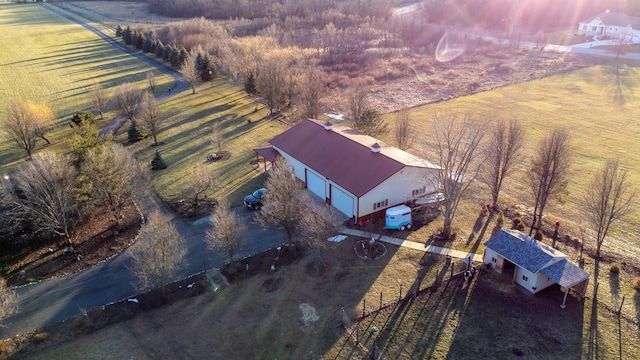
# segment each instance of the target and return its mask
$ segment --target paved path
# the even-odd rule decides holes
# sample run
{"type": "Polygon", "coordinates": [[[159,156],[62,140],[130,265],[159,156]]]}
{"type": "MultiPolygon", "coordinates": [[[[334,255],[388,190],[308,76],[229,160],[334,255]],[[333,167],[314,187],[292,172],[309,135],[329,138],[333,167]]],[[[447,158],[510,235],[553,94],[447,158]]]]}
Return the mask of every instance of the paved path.
{"type": "MultiPolygon", "coordinates": [[[[430,245],[424,246],[426,244],[378,234],[373,234],[374,238],[381,241],[399,246],[405,247],[420,251],[438,254],[455,258],[463,259],[472,256],[475,262],[483,262],[483,256],[478,254],[472,253],[441,247],[430,245]]],[[[342,227],[339,232],[348,235],[357,236],[367,238],[371,236],[370,233],[358,230],[346,228],[342,227]]]]}

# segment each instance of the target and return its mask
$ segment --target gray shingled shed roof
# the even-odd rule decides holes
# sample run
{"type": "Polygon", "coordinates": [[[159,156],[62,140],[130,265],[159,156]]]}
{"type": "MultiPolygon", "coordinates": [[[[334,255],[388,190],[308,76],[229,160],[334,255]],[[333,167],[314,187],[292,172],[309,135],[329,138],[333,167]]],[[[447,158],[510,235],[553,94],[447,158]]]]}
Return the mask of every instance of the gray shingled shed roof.
{"type": "Polygon", "coordinates": [[[566,258],[566,255],[536,240],[517,230],[502,230],[486,242],[484,246],[496,252],[514,264],[531,272],[536,273],[546,266],[553,258],[566,258]]]}
{"type": "Polygon", "coordinates": [[[564,288],[570,288],[582,282],[591,276],[586,272],[566,259],[562,260],[542,269],[541,272],[546,275],[552,280],[564,288]]]}

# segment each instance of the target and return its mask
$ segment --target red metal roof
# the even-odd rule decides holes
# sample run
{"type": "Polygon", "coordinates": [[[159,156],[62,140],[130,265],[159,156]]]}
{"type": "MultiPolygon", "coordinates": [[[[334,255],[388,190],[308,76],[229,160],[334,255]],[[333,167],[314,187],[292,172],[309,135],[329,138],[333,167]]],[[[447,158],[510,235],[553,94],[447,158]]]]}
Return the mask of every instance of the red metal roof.
{"type": "Polygon", "coordinates": [[[272,162],[273,163],[279,155],[279,153],[271,146],[267,146],[269,147],[265,147],[253,149],[254,152],[263,157],[268,161],[272,162]]]}
{"type": "MultiPolygon", "coordinates": [[[[273,146],[288,154],[331,181],[337,184],[354,195],[360,197],[406,166],[403,162],[389,156],[385,154],[385,147],[378,153],[372,152],[371,147],[377,140],[370,137],[358,134],[353,130],[343,126],[333,125],[331,130],[326,130],[323,122],[306,119],[271,140],[273,146]]],[[[413,156],[408,154],[407,159],[413,156]]],[[[394,152],[400,151],[394,148],[394,152]]],[[[425,167],[429,164],[425,161],[425,167]]]]}

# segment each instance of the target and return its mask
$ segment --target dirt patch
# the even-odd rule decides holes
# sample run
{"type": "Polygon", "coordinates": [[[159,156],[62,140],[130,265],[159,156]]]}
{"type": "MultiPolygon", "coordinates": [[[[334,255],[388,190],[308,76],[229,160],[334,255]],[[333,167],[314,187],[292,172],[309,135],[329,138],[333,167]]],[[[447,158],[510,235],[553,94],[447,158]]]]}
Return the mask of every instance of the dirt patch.
{"type": "Polygon", "coordinates": [[[74,273],[92,266],[116,255],[133,242],[138,234],[142,223],[142,217],[135,206],[131,205],[124,208],[122,220],[117,228],[113,228],[110,215],[105,209],[97,209],[93,214],[77,227],[71,239],[71,244],[64,238],[38,242],[14,244],[12,248],[7,249],[8,255],[0,260],[7,264],[11,264],[7,280],[10,287],[74,273]]]}
{"type": "MultiPolygon", "coordinates": [[[[268,250],[262,253],[239,260],[234,261],[234,263],[224,265],[220,270],[221,274],[227,278],[229,282],[238,281],[261,273],[275,275],[281,267],[292,263],[302,258],[301,244],[295,243],[290,245],[283,245],[268,250]]],[[[275,291],[282,283],[278,283],[277,279],[272,278],[270,282],[262,285],[266,290],[273,289],[267,292],[275,291]]]]}
{"type": "Polygon", "coordinates": [[[300,304],[299,307],[300,311],[301,309],[302,315],[301,321],[304,327],[310,327],[312,323],[313,323],[319,320],[319,317],[316,310],[312,305],[304,303],[300,304]]]}
{"type": "Polygon", "coordinates": [[[371,239],[363,239],[357,241],[354,246],[354,250],[357,256],[365,260],[374,260],[380,258],[386,254],[386,246],[382,242],[371,239]]]}
{"type": "Polygon", "coordinates": [[[197,218],[211,214],[215,208],[217,204],[217,200],[215,199],[205,197],[204,199],[199,199],[197,205],[195,204],[193,199],[183,199],[175,201],[169,203],[169,206],[179,217],[188,219],[193,218],[197,218]]]}

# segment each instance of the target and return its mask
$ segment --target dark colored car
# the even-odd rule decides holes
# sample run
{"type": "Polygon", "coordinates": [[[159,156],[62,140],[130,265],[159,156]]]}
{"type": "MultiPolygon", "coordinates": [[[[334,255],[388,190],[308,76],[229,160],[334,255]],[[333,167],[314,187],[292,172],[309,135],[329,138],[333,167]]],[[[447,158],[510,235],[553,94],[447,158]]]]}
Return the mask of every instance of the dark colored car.
{"type": "Polygon", "coordinates": [[[248,208],[256,210],[260,209],[263,206],[262,201],[265,196],[267,193],[267,189],[265,188],[260,188],[251,194],[246,196],[244,199],[244,203],[248,208]]]}

